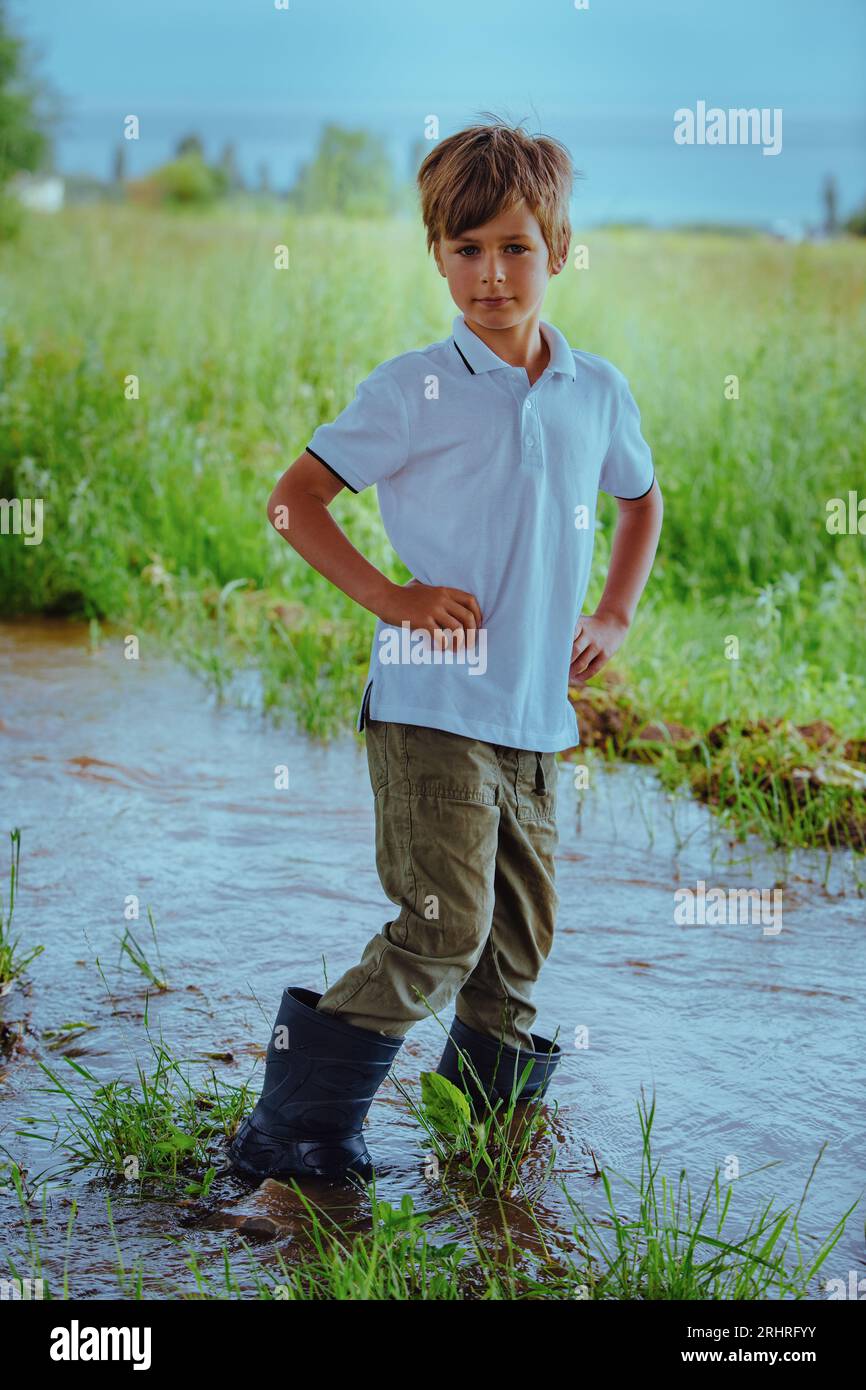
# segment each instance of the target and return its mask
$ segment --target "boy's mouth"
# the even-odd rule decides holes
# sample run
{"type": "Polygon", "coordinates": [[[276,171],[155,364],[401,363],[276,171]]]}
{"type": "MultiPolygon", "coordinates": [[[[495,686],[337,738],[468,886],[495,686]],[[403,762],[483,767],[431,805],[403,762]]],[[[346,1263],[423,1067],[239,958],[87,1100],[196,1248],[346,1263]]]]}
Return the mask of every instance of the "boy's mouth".
{"type": "Polygon", "coordinates": [[[499,307],[511,301],[511,297],[498,297],[494,298],[482,298],[477,301],[488,307],[499,307]]]}

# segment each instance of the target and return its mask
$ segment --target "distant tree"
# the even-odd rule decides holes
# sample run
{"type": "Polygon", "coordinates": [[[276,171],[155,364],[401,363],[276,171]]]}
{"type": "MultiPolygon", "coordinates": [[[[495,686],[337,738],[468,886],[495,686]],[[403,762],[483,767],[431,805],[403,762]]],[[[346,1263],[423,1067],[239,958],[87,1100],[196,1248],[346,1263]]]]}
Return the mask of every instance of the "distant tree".
{"type": "Polygon", "coordinates": [[[434,147],[436,142],[419,137],[415,137],[410,144],[408,166],[409,179],[414,182],[421,164],[434,147]]]}
{"type": "Polygon", "coordinates": [[[266,161],[261,161],[257,167],[258,179],[257,191],[261,194],[270,194],[271,190],[269,166],[266,161]]]}
{"type": "Polygon", "coordinates": [[[16,206],[2,192],[10,177],[19,170],[34,172],[52,164],[52,150],[44,126],[45,118],[39,109],[40,99],[47,89],[33,80],[29,73],[30,57],[25,41],[11,33],[4,0],[0,0],[0,235],[11,235],[20,223],[20,215],[16,206]]]}
{"type": "Polygon", "coordinates": [[[835,178],[831,173],[825,177],[822,189],[822,200],[824,207],[824,231],[829,235],[835,235],[838,230],[838,193],[835,178]]]}
{"type": "Polygon", "coordinates": [[[864,202],[847,218],[843,224],[843,229],[851,235],[866,237],[866,198],[864,202]]]}
{"type": "Polygon", "coordinates": [[[232,192],[241,191],[244,187],[244,182],[238,166],[236,148],[233,141],[227,141],[224,145],[218,166],[222,171],[226,179],[228,190],[232,192]]]}
{"type": "Polygon", "coordinates": [[[226,175],[222,169],[208,166],[198,153],[193,151],[185,154],[153,171],[145,178],[133,181],[126,185],[130,198],[136,202],[154,205],[163,204],[183,206],[200,206],[212,203],[225,194],[227,187],[226,175]]]}
{"type": "Polygon", "coordinates": [[[314,160],[302,166],[289,196],[290,203],[300,211],[311,212],[331,211],[348,216],[376,216],[392,212],[399,201],[393,171],[385,148],[380,138],[366,131],[350,131],[330,122],[323,128],[314,160]]]}
{"type": "Polygon", "coordinates": [[[126,154],[125,141],[120,141],[115,147],[112,163],[111,181],[115,184],[121,184],[125,182],[126,178],[126,154]]]}
{"type": "Polygon", "coordinates": [[[188,155],[197,155],[203,162],[204,158],[204,147],[200,136],[195,133],[190,133],[180,138],[176,145],[176,154],[179,159],[188,155]]]}

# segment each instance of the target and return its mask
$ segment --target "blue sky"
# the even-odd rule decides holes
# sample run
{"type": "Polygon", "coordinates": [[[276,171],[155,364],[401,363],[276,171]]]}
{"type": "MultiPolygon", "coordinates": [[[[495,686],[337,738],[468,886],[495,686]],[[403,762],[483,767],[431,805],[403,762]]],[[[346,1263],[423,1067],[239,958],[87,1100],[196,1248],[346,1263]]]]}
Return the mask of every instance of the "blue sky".
{"type": "Polygon", "coordinates": [[[400,173],[407,174],[410,143],[422,135],[425,115],[436,113],[444,135],[490,110],[565,140],[584,175],[575,202],[578,223],[610,218],[643,218],[659,222],[705,218],[767,222],[819,219],[819,186],[826,172],[837,178],[843,212],[866,198],[866,0],[589,0],[589,10],[576,10],[573,0],[438,0],[291,0],[288,11],[276,11],[272,0],[8,0],[9,19],[38,49],[37,69],[62,93],[67,114],[57,142],[58,169],[106,176],[124,115],[134,111],[142,120],[142,139],[127,146],[130,173],[139,173],[169,157],[180,134],[196,128],[214,159],[226,139],[234,138],[248,178],[264,160],[274,185],[284,188],[311,150],[324,120],[373,129],[385,138],[400,173]],[[672,140],[674,110],[701,100],[718,107],[751,106],[783,109],[783,152],[770,159],[756,147],[680,148],[672,140]]]}

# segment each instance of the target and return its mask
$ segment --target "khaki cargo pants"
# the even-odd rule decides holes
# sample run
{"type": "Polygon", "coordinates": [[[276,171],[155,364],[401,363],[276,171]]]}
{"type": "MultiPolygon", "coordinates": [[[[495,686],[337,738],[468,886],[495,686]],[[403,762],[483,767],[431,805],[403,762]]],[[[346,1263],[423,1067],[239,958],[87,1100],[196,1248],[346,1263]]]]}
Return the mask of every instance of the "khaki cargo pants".
{"type": "Polygon", "coordinates": [[[470,1027],[515,1047],[532,1049],[533,987],[552,945],[558,901],[555,880],[557,766],[554,754],[501,746],[436,728],[366,719],[367,759],[375,803],[376,860],[383,890],[400,910],[366,945],[361,960],[326,990],[317,1006],[355,1026],[397,1037],[432,1013],[414,990],[421,990],[447,1027],[443,1013],[453,999],[457,1015],[470,1027]]]}

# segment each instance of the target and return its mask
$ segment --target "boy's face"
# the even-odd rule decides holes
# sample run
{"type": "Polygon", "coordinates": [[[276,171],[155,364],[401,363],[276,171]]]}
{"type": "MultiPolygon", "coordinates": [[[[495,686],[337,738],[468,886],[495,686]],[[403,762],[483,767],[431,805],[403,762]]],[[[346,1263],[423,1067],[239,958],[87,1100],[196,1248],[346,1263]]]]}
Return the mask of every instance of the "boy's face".
{"type": "Polygon", "coordinates": [[[550,274],[559,274],[564,265],[567,249],[548,266],[549,252],[539,222],[522,200],[516,207],[506,211],[479,227],[467,230],[457,239],[442,238],[433,248],[437,266],[447,280],[452,297],[467,319],[473,319],[488,328],[510,328],[539,310],[550,274]],[[485,303],[489,300],[502,300],[498,303],[485,303]]]}

